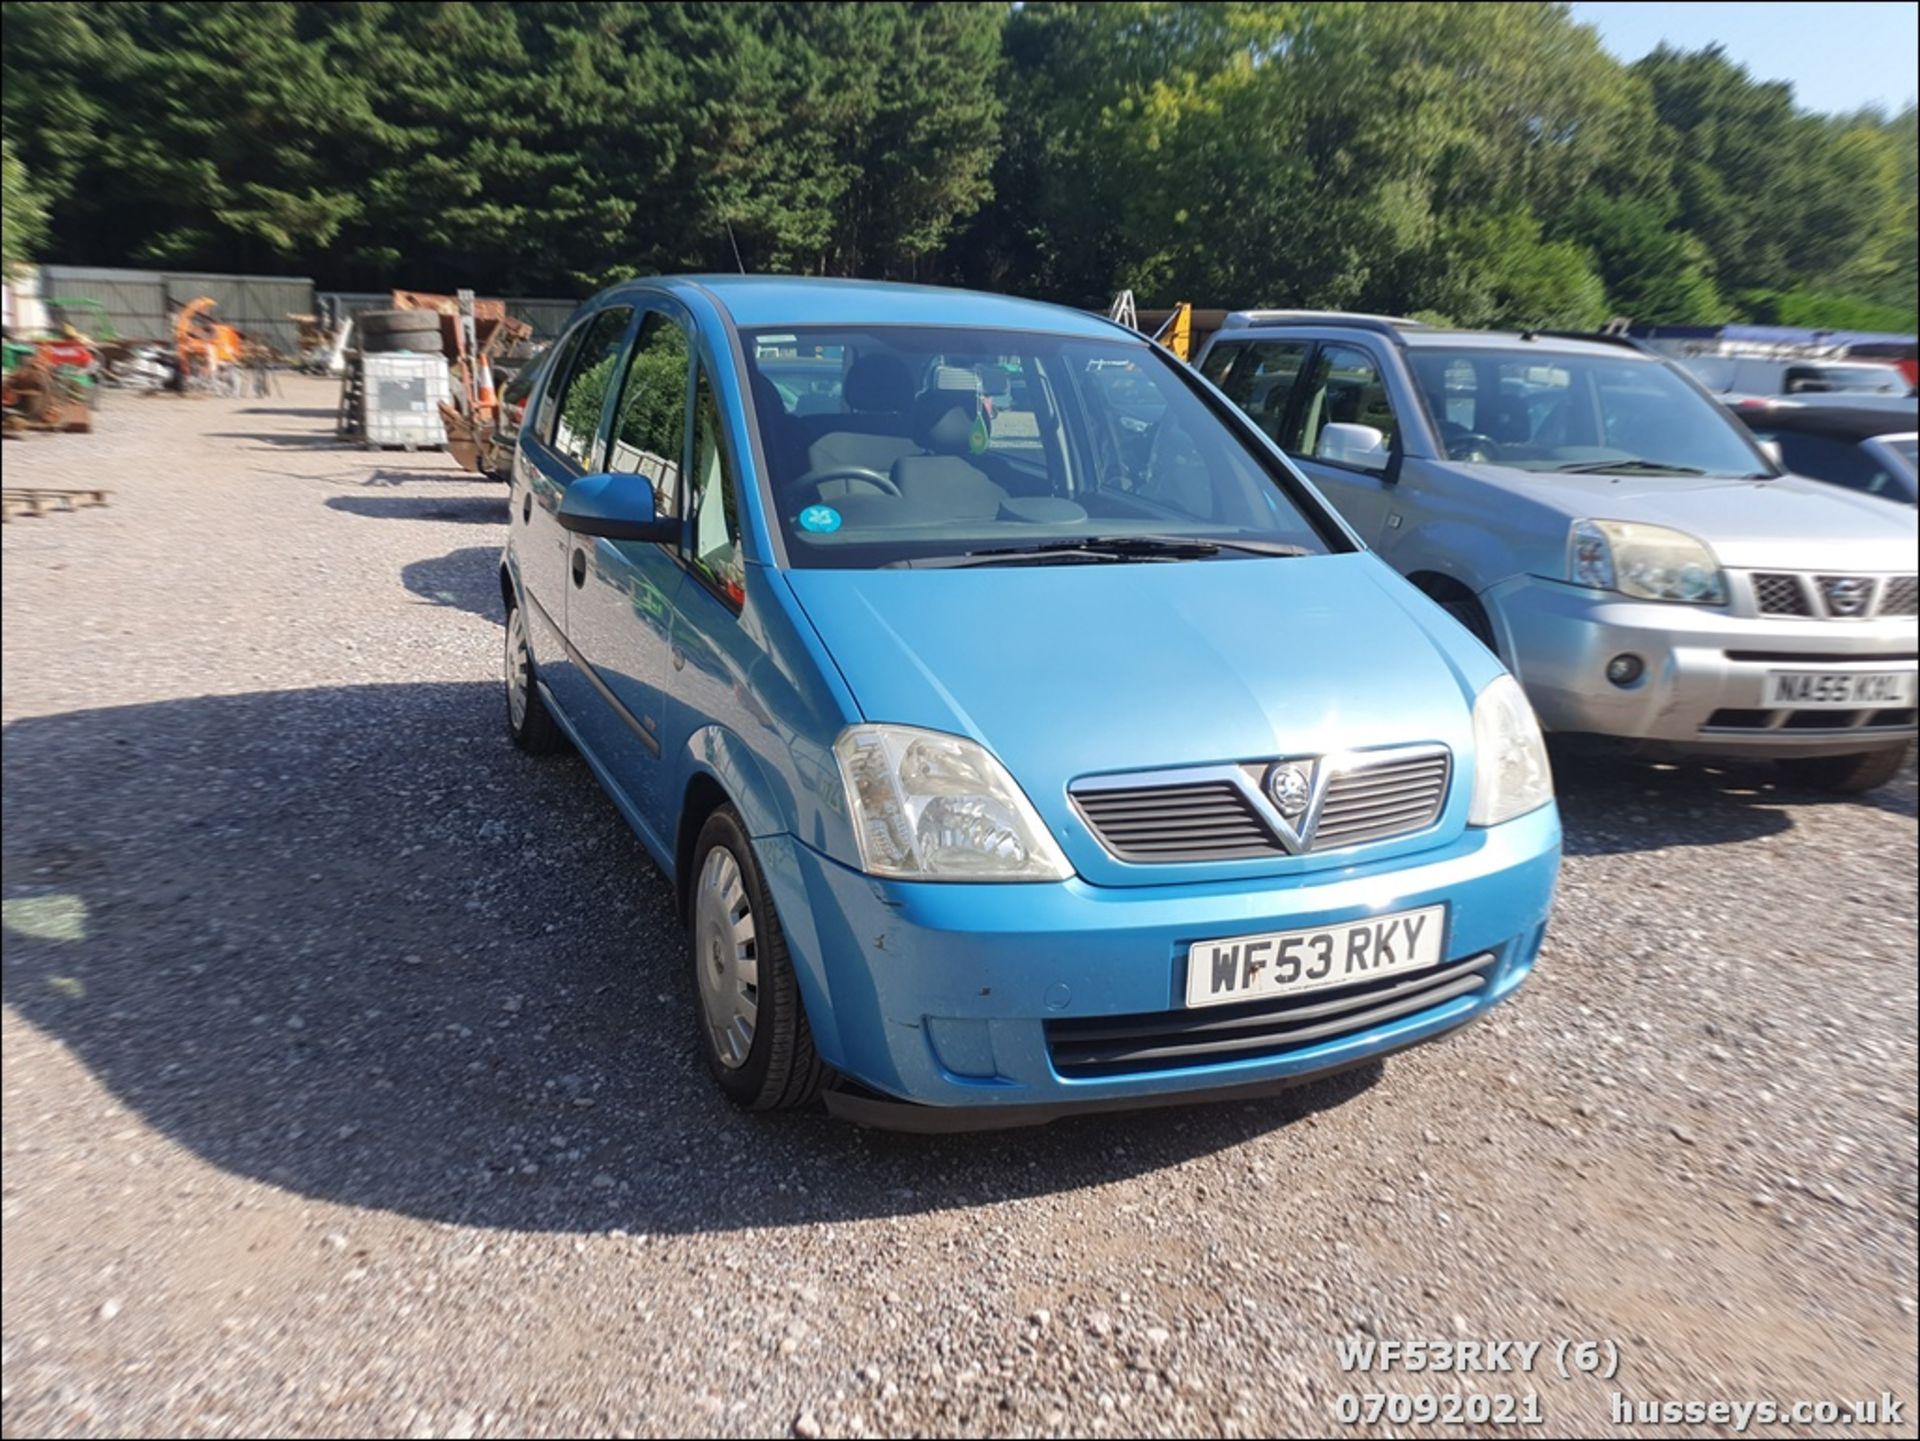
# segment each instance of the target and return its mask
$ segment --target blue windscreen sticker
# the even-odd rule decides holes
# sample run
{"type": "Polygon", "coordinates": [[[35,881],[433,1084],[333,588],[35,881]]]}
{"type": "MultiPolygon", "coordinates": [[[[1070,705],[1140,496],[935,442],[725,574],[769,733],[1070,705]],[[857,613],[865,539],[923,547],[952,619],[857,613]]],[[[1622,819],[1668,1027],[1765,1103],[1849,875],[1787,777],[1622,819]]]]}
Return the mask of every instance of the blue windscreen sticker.
{"type": "Polygon", "coordinates": [[[838,530],[842,523],[842,517],[836,509],[821,503],[804,508],[798,517],[800,526],[806,531],[816,533],[830,533],[838,530]]]}

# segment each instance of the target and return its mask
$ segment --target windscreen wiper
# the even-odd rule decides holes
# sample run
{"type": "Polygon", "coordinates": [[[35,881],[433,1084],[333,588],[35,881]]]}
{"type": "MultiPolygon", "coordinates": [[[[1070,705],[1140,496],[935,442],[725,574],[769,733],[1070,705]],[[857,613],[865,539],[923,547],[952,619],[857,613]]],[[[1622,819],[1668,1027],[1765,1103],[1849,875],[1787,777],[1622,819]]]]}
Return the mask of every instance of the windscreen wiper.
{"type": "Polygon", "coordinates": [[[1050,560],[1168,561],[1206,558],[1227,549],[1272,556],[1297,556],[1311,553],[1302,547],[1280,542],[1143,535],[1079,537],[1014,546],[984,548],[957,555],[898,561],[892,565],[907,568],[945,568],[1003,563],[1025,559],[1050,560]]]}
{"type": "Polygon", "coordinates": [[[1572,474],[1637,473],[1656,473],[1683,476],[1704,476],[1707,472],[1700,468],[1640,459],[1628,459],[1612,461],[1598,461],[1555,467],[1555,473],[1572,474]]]}

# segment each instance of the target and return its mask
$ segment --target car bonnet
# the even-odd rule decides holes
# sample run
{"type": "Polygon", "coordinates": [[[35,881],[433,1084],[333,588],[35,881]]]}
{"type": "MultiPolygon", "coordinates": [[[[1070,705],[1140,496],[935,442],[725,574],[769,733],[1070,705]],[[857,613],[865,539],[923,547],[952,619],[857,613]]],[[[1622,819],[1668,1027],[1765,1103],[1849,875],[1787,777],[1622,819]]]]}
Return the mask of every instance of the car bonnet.
{"type": "Polygon", "coordinates": [[[1149,867],[1115,863],[1088,834],[1067,798],[1068,785],[1082,777],[1315,755],[1417,742],[1445,743],[1455,756],[1454,792],[1428,845],[1459,831],[1470,777],[1472,696],[1499,671],[1498,663],[1450,619],[1368,553],[1283,559],[996,566],[940,570],[794,570],[787,579],[867,718],[973,737],[999,758],[1032,800],[1083,878],[1114,884],[1308,869],[1337,862],[1315,856],[1149,867]]]}

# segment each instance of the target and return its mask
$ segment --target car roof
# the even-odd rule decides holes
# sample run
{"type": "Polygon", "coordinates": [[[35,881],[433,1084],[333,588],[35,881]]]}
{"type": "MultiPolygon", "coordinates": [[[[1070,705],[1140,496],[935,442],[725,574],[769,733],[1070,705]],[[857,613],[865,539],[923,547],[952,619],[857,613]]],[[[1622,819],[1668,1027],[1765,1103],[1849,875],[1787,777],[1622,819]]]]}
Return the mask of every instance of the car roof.
{"type": "Polygon", "coordinates": [[[685,296],[694,292],[720,304],[740,329],[818,325],[850,326],[885,325],[959,326],[1051,333],[1147,344],[1144,337],[1093,313],[1016,297],[952,288],[852,279],[766,275],[714,274],[652,277],[629,282],[635,288],[660,289],[685,296]]]}
{"type": "Polygon", "coordinates": [[[1655,360],[1635,342],[1621,338],[1590,338],[1550,331],[1496,332],[1433,326],[1416,320],[1357,312],[1254,310],[1233,312],[1215,338],[1221,343],[1259,337],[1260,332],[1291,332],[1348,330],[1387,335],[1410,350],[1425,348],[1468,349],[1590,355],[1655,360]]]}
{"type": "Polygon", "coordinates": [[[1734,411],[1750,428],[1799,432],[1849,440],[1862,440],[1875,437],[1913,434],[1916,429],[1914,413],[1885,409],[1837,406],[1806,406],[1776,403],[1764,406],[1736,405],[1734,411]]]}

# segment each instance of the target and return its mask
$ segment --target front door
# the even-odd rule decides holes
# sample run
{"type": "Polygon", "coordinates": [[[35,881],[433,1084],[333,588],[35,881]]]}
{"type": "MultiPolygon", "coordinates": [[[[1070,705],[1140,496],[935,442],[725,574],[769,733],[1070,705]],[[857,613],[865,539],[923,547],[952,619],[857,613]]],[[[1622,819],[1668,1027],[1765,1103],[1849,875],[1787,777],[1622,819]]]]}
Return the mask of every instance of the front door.
{"type": "Polygon", "coordinates": [[[1356,344],[1329,342],[1320,345],[1282,446],[1368,544],[1378,548],[1388,540],[1389,517],[1394,508],[1395,484],[1389,477],[1389,456],[1399,442],[1395,411],[1376,360],[1368,350],[1356,344]],[[1340,453],[1327,427],[1334,424],[1369,427],[1380,433],[1385,446],[1377,455],[1363,460],[1333,458],[1340,453]]]}
{"type": "MultiPolygon", "coordinates": [[[[640,824],[658,844],[663,842],[663,704],[671,670],[672,604],[684,577],[674,546],[575,536],[573,565],[583,582],[573,595],[568,617],[568,636],[587,672],[596,700],[583,737],[621,791],[640,824]]],[[[626,360],[602,453],[604,471],[642,475],[653,483],[659,515],[680,515],[680,481],[687,449],[691,346],[686,316],[665,300],[643,308],[639,332],[626,360]]]]}
{"type": "Polygon", "coordinates": [[[593,469],[611,372],[635,316],[631,307],[617,306],[584,317],[559,345],[532,424],[517,449],[509,504],[522,590],[527,603],[528,635],[537,670],[569,722],[578,724],[592,693],[586,678],[573,663],[567,642],[569,610],[578,581],[572,567],[573,537],[558,524],[557,513],[570,483],[593,469]]]}

